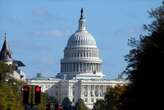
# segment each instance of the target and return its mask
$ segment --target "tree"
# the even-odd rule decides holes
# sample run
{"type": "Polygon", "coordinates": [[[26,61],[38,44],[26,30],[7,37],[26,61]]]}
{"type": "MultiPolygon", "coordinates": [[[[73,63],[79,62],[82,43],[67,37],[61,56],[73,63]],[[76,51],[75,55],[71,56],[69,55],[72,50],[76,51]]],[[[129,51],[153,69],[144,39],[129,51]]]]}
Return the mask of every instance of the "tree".
{"type": "Polygon", "coordinates": [[[106,104],[104,100],[103,99],[99,99],[99,101],[98,99],[94,105],[93,110],[105,110],[106,104]]]}
{"type": "Polygon", "coordinates": [[[75,110],[88,110],[88,109],[85,104],[83,100],[81,99],[79,99],[75,106],[75,110]]]}
{"type": "Polygon", "coordinates": [[[121,105],[122,104],[120,99],[123,93],[124,94],[126,92],[127,88],[125,85],[118,85],[114,87],[108,87],[107,91],[105,95],[104,100],[100,99],[102,100],[95,101],[97,102],[94,104],[94,110],[118,110],[121,105]]]}
{"type": "MultiPolygon", "coordinates": [[[[22,100],[21,94],[19,93],[20,91],[20,89],[18,93],[18,89],[15,87],[18,85],[14,85],[12,86],[7,83],[4,83],[4,84],[0,86],[0,110],[9,110],[7,109],[14,110],[23,110],[23,104],[21,98],[22,100]]],[[[16,84],[18,84],[17,82],[16,84]]]]}
{"type": "Polygon", "coordinates": [[[59,102],[57,100],[56,97],[50,96],[49,96],[48,99],[51,103],[55,104],[59,102]]]}
{"type": "Polygon", "coordinates": [[[1,61],[0,62],[0,110],[21,110],[25,109],[23,107],[20,89],[22,84],[24,83],[22,82],[17,80],[12,77],[11,76],[13,72],[13,65],[8,65],[1,61]]]}
{"type": "Polygon", "coordinates": [[[114,87],[109,87],[106,93],[105,98],[106,106],[106,110],[118,110],[118,109],[122,103],[121,103],[120,99],[122,95],[126,90],[127,89],[126,86],[120,85],[118,85],[114,87]]]}
{"type": "Polygon", "coordinates": [[[38,106],[39,110],[46,110],[46,105],[48,101],[48,94],[46,93],[41,93],[41,102],[38,106]]]}
{"type": "Polygon", "coordinates": [[[10,72],[10,68],[9,65],[6,64],[0,61],[0,83],[2,83],[6,80],[5,79],[9,77],[9,74],[8,73],[10,72]]]}
{"type": "Polygon", "coordinates": [[[72,108],[72,104],[68,97],[65,97],[62,102],[63,109],[66,110],[71,110],[72,108]]]}
{"type": "Polygon", "coordinates": [[[164,107],[161,100],[163,100],[164,98],[164,92],[163,88],[164,88],[163,82],[164,64],[164,1],[161,6],[155,9],[150,12],[150,16],[154,18],[152,24],[145,26],[145,28],[148,32],[148,34],[141,37],[139,43],[136,47],[136,48],[132,49],[126,59],[127,60],[129,64],[127,68],[126,73],[130,76],[128,77],[131,82],[132,83],[128,86],[128,90],[122,97],[123,106],[119,109],[124,110],[149,110],[153,109],[155,110],[164,109],[164,107]]]}

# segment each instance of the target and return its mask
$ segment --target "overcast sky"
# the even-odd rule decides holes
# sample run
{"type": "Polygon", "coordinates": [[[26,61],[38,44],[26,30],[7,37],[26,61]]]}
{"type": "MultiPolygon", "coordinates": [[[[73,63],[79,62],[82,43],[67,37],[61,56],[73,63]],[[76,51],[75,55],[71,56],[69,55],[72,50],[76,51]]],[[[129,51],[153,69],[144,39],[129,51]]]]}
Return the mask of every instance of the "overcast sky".
{"type": "Polygon", "coordinates": [[[80,17],[80,8],[84,8],[84,13],[87,23],[87,29],[94,37],[100,50],[100,54],[103,61],[103,71],[109,79],[116,78],[118,74],[122,72],[125,68],[127,64],[124,60],[124,56],[129,53],[128,52],[130,48],[127,44],[129,38],[134,37],[138,38],[140,34],[144,33],[143,24],[149,24],[151,21],[147,12],[160,5],[162,0],[0,0],[0,45],[2,45],[4,37],[3,34],[7,31],[7,38],[8,42],[13,54],[13,58],[23,61],[27,67],[22,68],[26,74],[28,78],[32,78],[38,73],[42,73],[46,76],[53,76],[60,72],[60,59],[63,58],[63,51],[71,34],[73,34],[77,30],[79,15],[80,17]]]}

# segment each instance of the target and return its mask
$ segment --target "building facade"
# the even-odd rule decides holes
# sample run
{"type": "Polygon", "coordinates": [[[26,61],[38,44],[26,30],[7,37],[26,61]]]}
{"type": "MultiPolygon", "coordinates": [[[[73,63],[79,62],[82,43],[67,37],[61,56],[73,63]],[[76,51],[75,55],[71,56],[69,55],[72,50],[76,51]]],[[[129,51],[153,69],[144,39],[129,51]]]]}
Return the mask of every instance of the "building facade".
{"type": "Polygon", "coordinates": [[[7,42],[6,36],[6,32],[4,37],[4,39],[5,37],[4,42],[1,49],[0,54],[0,61],[12,66],[13,71],[12,72],[14,73],[10,74],[11,76],[12,77],[18,80],[25,80],[26,79],[25,74],[20,68],[20,67],[24,67],[25,66],[23,62],[19,60],[14,60],[16,59],[12,58],[12,53],[7,42]]]}
{"type": "Polygon", "coordinates": [[[83,99],[88,108],[92,109],[93,108],[93,104],[99,99],[103,99],[106,91],[109,86],[111,86],[127,84],[127,82],[123,80],[106,80],[101,67],[102,65],[102,60],[99,56],[99,50],[96,44],[96,41],[92,35],[92,34],[87,31],[86,24],[86,20],[83,13],[83,9],[81,9],[81,13],[80,17],[77,31],[73,34],[70,37],[64,50],[64,56],[61,60],[61,65],[60,73],[56,74],[56,78],[50,80],[44,81],[46,80],[37,80],[40,81],[38,84],[36,79],[35,81],[29,81],[29,84],[33,85],[37,84],[43,86],[48,84],[48,82],[50,86],[46,90],[49,95],[52,96],[56,97],[56,98],[60,104],[61,104],[64,98],[68,97],[74,106],[76,104],[79,99],[83,99]]]}

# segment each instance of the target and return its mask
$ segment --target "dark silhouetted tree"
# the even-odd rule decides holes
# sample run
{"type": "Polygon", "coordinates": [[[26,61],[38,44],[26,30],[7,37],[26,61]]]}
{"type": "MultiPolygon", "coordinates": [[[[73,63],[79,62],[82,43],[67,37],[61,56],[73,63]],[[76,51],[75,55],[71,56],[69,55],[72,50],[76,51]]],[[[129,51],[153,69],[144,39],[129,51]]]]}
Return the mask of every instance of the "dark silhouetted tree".
{"type": "Polygon", "coordinates": [[[114,87],[109,87],[108,86],[107,91],[105,95],[104,100],[97,100],[95,104],[94,105],[94,110],[118,110],[118,109],[122,103],[120,99],[123,93],[124,95],[125,91],[126,93],[127,87],[126,85],[118,85],[114,87]]]}
{"type": "Polygon", "coordinates": [[[83,100],[81,99],[79,99],[75,106],[75,110],[88,110],[88,109],[85,104],[83,100]]]}
{"type": "Polygon", "coordinates": [[[93,110],[106,110],[106,104],[104,100],[102,99],[99,100],[98,99],[94,105],[93,110]]]}
{"type": "Polygon", "coordinates": [[[131,82],[131,84],[129,84],[128,91],[122,97],[123,106],[119,109],[124,110],[160,110],[158,109],[163,110],[164,108],[163,104],[164,94],[163,76],[164,72],[164,1],[161,6],[155,9],[150,12],[150,16],[154,19],[153,20],[152,24],[145,26],[146,31],[147,30],[148,34],[144,35],[140,38],[139,43],[135,48],[131,50],[129,55],[128,55],[126,60],[127,60],[129,64],[127,68],[126,73],[130,76],[128,77],[131,82]]]}
{"type": "Polygon", "coordinates": [[[64,110],[71,110],[72,108],[72,104],[68,97],[65,97],[62,102],[62,106],[64,110]]]}
{"type": "Polygon", "coordinates": [[[127,89],[128,88],[124,85],[118,85],[114,87],[109,87],[107,90],[107,92],[105,96],[106,108],[105,110],[118,110],[118,109],[122,103],[121,103],[120,99],[122,95],[123,93],[124,95],[124,93],[127,89]]]}

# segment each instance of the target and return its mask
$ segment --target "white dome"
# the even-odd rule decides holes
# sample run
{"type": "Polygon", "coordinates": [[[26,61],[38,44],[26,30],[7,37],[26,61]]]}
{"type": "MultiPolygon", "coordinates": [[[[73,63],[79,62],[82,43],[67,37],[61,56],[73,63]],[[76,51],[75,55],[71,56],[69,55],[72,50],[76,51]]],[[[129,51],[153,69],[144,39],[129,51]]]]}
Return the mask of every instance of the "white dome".
{"type": "Polygon", "coordinates": [[[85,19],[83,15],[83,8],[81,11],[81,15],[79,21],[79,26],[77,31],[73,34],[72,34],[67,43],[67,45],[65,49],[64,50],[64,57],[65,58],[61,59],[61,73],[58,74],[57,77],[65,79],[72,79],[76,77],[76,78],[78,77],[83,79],[84,77],[88,79],[89,78],[93,79],[96,78],[100,78],[100,80],[103,76],[103,72],[102,74],[101,67],[102,61],[99,56],[99,51],[96,45],[96,42],[94,38],[86,29],[85,19]],[[86,77],[87,76],[89,77],[86,77]]]}
{"type": "Polygon", "coordinates": [[[74,33],[69,39],[67,44],[67,48],[74,47],[79,47],[83,46],[92,47],[96,47],[96,42],[93,36],[87,31],[78,31],[74,33]]]}

